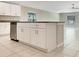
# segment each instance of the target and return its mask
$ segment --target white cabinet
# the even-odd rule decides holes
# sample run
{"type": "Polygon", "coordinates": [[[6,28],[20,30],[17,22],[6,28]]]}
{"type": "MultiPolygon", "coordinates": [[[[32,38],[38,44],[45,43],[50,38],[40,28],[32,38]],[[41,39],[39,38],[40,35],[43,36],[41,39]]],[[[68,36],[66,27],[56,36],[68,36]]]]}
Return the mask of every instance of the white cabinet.
{"type": "Polygon", "coordinates": [[[30,34],[31,38],[30,43],[35,46],[46,49],[46,34],[45,29],[36,29],[32,28],[30,29],[31,31],[31,36],[30,34]]]}
{"type": "Polygon", "coordinates": [[[5,3],[0,2],[0,15],[4,15],[4,6],[3,8],[4,4],[5,3]]]}
{"type": "Polygon", "coordinates": [[[20,27],[29,28],[30,26],[30,24],[28,23],[18,23],[18,27],[20,27]]]}
{"type": "Polygon", "coordinates": [[[4,11],[4,15],[10,15],[10,4],[4,3],[3,6],[3,11],[4,9],[3,13],[4,11]]]}
{"type": "Polygon", "coordinates": [[[31,28],[30,31],[31,29],[31,34],[30,37],[31,37],[30,41],[31,39],[30,43],[35,46],[39,45],[38,44],[37,33],[38,35],[37,31],[39,31],[31,28]]]}
{"type": "Polygon", "coordinates": [[[46,38],[47,40],[46,35],[46,29],[38,29],[37,40],[38,38],[38,46],[42,48],[46,49],[46,42],[47,44],[46,38]]]}
{"type": "Polygon", "coordinates": [[[47,47],[48,51],[50,51],[54,50],[57,46],[57,40],[56,42],[57,36],[57,28],[56,30],[57,26],[56,28],[56,23],[48,23],[47,26],[47,35],[46,33],[47,37],[47,47]]]}
{"type": "Polygon", "coordinates": [[[23,27],[18,27],[17,25],[17,39],[23,41],[24,41],[24,32],[23,29],[24,31],[23,27]]]}
{"type": "Polygon", "coordinates": [[[5,2],[0,2],[0,15],[13,16],[21,16],[21,6],[16,5],[12,4],[4,3],[5,2]]]}
{"type": "Polygon", "coordinates": [[[55,49],[55,47],[56,49],[58,44],[63,42],[63,34],[62,30],[63,28],[61,27],[64,27],[59,24],[55,23],[21,23],[23,24],[19,23],[18,24],[18,31],[17,29],[18,33],[18,40],[22,41],[29,44],[30,45],[34,47],[34,46],[40,48],[44,49],[46,52],[49,52],[55,49]],[[33,25],[33,26],[32,27],[32,25],[33,25]],[[42,27],[42,25],[43,25],[43,26],[42,27]],[[58,28],[58,26],[59,26],[59,27],[58,28]],[[20,28],[21,28],[21,29],[20,30],[20,28]],[[60,28],[61,28],[61,29],[60,30],[60,28]],[[60,36],[60,34],[61,34],[61,35],[60,36]]]}
{"type": "Polygon", "coordinates": [[[17,5],[12,5],[11,3],[11,16],[21,16],[21,7],[17,5]]]}
{"type": "Polygon", "coordinates": [[[46,25],[48,24],[42,23],[36,23],[35,27],[36,26],[38,28],[43,29],[47,28],[46,25]]]}
{"type": "Polygon", "coordinates": [[[17,26],[17,39],[21,40],[20,41],[29,43],[30,41],[30,32],[29,28],[25,28],[20,26],[17,26]]]}
{"type": "Polygon", "coordinates": [[[7,3],[0,2],[0,15],[10,15],[10,4],[5,4],[7,3]]]}
{"type": "Polygon", "coordinates": [[[30,43],[30,37],[31,39],[30,34],[30,29],[29,28],[25,28],[24,31],[24,41],[28,43],[30,43]]]}
{"type": "Polygon", "coordinates": [[[1,7],[0,11],[0,15],[3,15],[3,3],[0,2],[0,9],[1,7]]]}

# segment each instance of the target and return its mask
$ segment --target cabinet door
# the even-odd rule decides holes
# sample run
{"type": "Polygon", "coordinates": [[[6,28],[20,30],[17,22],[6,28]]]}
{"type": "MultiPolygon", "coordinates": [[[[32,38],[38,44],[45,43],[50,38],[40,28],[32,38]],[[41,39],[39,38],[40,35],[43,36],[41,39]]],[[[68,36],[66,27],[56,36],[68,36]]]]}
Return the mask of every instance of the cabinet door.
{"type": "Polygon", "coordinates": [[[16,11],[15,14],[16,12],[16,16],[21,16],[21,6],[16,5],[15,7],[16,11]]]}
{"type": "Polygon", "coordinates": [[[0,2],[0,9],[1,7],[0,11],[0,15],[3,15],[4,13],[4,8],[3,10],[4,6],[4,3],[0,2]]]}
{"type": "Polygon", "coordinates": [[[31,36],[30,34],[31,38],[30,43],[31,44],[35,46],[38,46],[37,34],[37,32],[38,30],[32,28],[30,29],[31,31],[31,36]]]}
{"type": "Polygon", "coordinates": [[[46,48],[46,41],[45,34],[46,36],[45,31],[46,30],[40,29],[31,29],[31,42],[30,43],[35,46],[42,48],[46,48]]]}
{"type": "Polygon", "coordinates": [[[15,10],[16,12],[15,6],[16,5],[11,5],[11,16],[15,16],[15,10]]]}
{"type": "Polygon", "coordinates": [[[42,48],[46,49],[46,29],[38,29],[37,39],[38,41],[38,46],[42,48]]]}
{"type": "Polygon", "coordinates": [[[6,3],[3,4],[3,9],[4,15],[10,15],[10,4],[6,3]]]}
{"type": "Polygon", "coordinates": [[[23,42],[28,43],[30,42],[30,32],[29,28],[19,27],[18,26],[17,32],[18,36],[17,34],[18,40],[19,40],[23,42]]]}
{"type": "Polygon", "coordinates": [[[29,43],[30,43],[30,28],[24,28],[24,42],[29,43]]]}
{"type": "Polygon", "coordinates": [[[17,5],[12,5],[11,3],[11,16],[20,16],[21,14],[21,7],[17,5]]]}
{"type": "Polygon", "coordinates": [[[18,27],[17,25],[17,39],[21,41],[24,41],[24,29],[22,27],[18,27]]]}

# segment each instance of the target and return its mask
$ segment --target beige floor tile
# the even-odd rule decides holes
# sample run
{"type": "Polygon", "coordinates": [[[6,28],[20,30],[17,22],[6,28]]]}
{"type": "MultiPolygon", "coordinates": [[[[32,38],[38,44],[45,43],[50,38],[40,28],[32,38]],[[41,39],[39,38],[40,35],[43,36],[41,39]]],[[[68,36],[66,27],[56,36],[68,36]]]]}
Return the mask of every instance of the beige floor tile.
{"type": "Polygon", "coordinates": [[[57,48],[59,49],[55,49],[57,50],[53,52],[55,53],[51,54],[51,52],[49,56],[55,57],[59,56],[57,57],[72,57],[76,55],[77,51],[73,50],[74,49],[62,48],[57,48]]]}
{"type": "Polygon", "coordinates": [[[13,54],[6,56],[8,57],[21,57],[19,54],[15,53],[13,54]]]}
{"type": "Polygon", "coordinates": [[[79,51],[79,44],[75,43],[75,44],[72,43],[65,48],[67,48],[74,49],[72,50],[79,51]]]}
{"type": "Polygon", "coordinates": [[[8,49],[12,51],[17,53],[24,50],[26,47],[21,46],[9,45],[5,47],[9,48],[8,49]]]}
{"type": "Polygon", "coordinates": [[[2,46],[1,48],[0,46],[0,57],[5,57],[13,53],[15,53],[2,46]]]}
{"type": "Polygon", "coordinates": [[[8,57],[75,57],[73,56],[79,57],[79,38],[78,40],[79,36],[78,38],[79,34],[79,30],[75,30],[74,28],[69,28],[65,29],[65,40],[64,41],[65,47],[63,48],[55,49],[57,50],[49,53],[45,53],[43,52],[28,46],[21,43],[22,42],[17,42],[19,43],[10,40],[10,36],[4,36],[0,37],[0,56],[3,57],[7,56],[8,57]]]}
{"type": "Polygon", "coordinates": [[[55,52],[51,52],[53,53],[46,53],[45,56],[48,57],[55,57],[53,56],[57,53],[55,52]]]}
{"type": "Polygon", "coordinates": [[[30,57],[36,53],[33,51],[25,50],[27,51],[19,51],[21,52],[17,53],[23,57],[30,57]]]}
{"type": "Polygon", "coordinates": [[[31,56],[34,57],[46,57],[46,55],[45,54],[37,53],[34,55],[31,56]]]}
{"type": "Polygon", "coordinates": [[[76,57],[79,57],[79,50],[76,55],[76,57]]]}
{"type": "Polygon", "coordinates": [[[38,57],[38,55],[42,56],[41,55],[45,53],[43,52],[38,50],[31,47],[27,47],[26,49],[19,52],[17,53],[23,57],[29,57],[29,56],[33,57],[37,55],[38,57]]]}
{"type": "Polygon", "coordinates": [[[56,53],[56,54],[52,56],[54,57],[72,57],[72,56],[64,54],[65,53],[59,52],[61,53],[56,53]]]}
{"type": "Polygon", "coordinates": [[[75,56],[77,52],[77,51],[72,49],[64,48],[63,53],[64,51],[64,54],[71,56],[75,56]]]}

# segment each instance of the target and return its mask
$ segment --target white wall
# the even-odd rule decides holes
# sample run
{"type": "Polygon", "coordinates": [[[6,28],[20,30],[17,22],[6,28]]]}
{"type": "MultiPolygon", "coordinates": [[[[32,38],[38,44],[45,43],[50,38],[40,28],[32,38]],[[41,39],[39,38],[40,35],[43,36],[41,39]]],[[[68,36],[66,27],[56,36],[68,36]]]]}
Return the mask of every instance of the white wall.
{"type": "Polygon", "coordinates": [[[21,13],[22,17],[21,15],[21,20],[26,20],[27,21],[28,20],[28,16],[27,13],[30,12],[35,12],[36,13],[36,17],[38,21],[42,21],[46,20],[47,21],[52,21],[50,20],[55,21],[59,20],[59,14],[55,13],[53,13],[46,11],[42,10],[29,7],[23,7],[23,5],[21,9],[21,13]]]}

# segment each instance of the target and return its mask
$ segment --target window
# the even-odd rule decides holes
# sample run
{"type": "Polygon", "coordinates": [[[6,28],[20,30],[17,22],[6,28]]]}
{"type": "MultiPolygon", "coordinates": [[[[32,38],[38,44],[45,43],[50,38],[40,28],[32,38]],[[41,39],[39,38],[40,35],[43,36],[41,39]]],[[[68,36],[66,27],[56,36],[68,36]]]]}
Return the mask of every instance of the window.
{"type": "Polygon", "coordinates": [[[75,16],[67,16],[68,25],[69,24],[74,24],[75,22],[75,16]]]}
{"type": "Polygon", "coordinates": [[[36,13],[32,13],[30,11],[28,14],[28,21],[32,22],[36,21],[36,13]]]}

